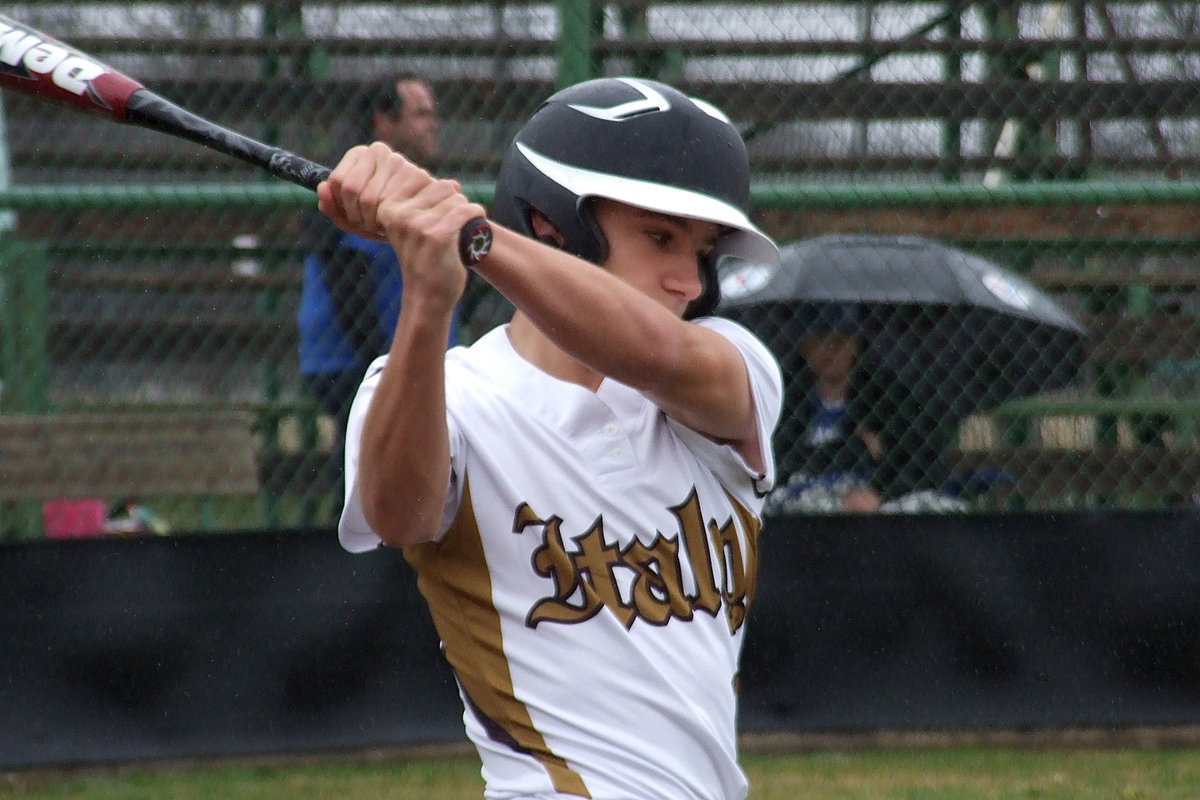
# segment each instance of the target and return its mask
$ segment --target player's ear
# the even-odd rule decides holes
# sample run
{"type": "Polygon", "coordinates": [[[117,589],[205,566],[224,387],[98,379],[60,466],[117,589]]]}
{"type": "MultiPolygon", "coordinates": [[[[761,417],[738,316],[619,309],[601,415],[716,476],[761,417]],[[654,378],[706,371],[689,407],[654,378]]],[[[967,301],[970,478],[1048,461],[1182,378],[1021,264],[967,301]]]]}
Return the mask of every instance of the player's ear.
{"type": "Polygon", "coordinates": [[[556,248],[561,249],[564,243],[565,238],[551,221],[543,214],[535,209],[530,209],[530,223],[535,237],[538,241],[556,248]]]}

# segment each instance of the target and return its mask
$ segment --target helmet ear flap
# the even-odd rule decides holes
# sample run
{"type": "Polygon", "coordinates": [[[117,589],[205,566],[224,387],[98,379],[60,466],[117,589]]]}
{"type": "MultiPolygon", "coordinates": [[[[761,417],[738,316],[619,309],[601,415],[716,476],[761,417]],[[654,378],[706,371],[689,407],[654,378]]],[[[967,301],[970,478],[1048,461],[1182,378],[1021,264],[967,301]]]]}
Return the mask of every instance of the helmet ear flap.
{"type": "Polygon", "coordinates": [[[609,249],[607,238],[596,220],[593,208],[594,202],[593,198],[584,197],[579,200],[577,211],[577,216],[585,235],[586,240],[578,243],[568,241],[565,246],[568,251],[577,256],[598,265],[602,265],[608,259],[609,249]]]}
{"type": "Polygon", "coordinates": [[[532,238],[550,246],[559,249],[600,266],[607,259],[609,250],[607,238],[596,220],[588,198],[581,198],[575,212],[575,220],[560,221],[524,200],[516,200],[519,206],[522,231],[532,238]],[[545,218],[555,229],[559,236],[537,235],[532,217],[535,212],[545,218]]]}

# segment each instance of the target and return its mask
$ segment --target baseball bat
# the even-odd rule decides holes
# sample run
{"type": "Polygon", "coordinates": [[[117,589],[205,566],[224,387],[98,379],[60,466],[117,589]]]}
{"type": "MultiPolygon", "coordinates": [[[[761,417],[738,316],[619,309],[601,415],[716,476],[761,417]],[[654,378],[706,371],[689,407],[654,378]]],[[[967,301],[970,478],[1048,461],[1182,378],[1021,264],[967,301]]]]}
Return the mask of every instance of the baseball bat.
{"type": "MultiPolygon", "coordinates": [[[[67,107],[185,139],[257,166],[282,179],[311,190],[328,177],[332,170],[281,148],[271,146],[221,126],[167,100],[135,80],[88,55],[41,32],[0,14],[0,86],[67,107]]],[[[459,253],[464,265],[473,266],[490,251],[492,239],[490,224],[483,218],[474,218],[465,225],[459,235],[459,253]]]]}

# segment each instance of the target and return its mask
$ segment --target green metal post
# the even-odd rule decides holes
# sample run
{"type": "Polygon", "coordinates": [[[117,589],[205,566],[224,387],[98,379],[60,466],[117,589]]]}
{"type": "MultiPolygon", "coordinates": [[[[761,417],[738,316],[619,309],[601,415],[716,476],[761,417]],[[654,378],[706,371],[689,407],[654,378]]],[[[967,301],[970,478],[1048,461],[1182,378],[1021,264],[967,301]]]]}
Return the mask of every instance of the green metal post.
{"type": "MultiPolygon", "coordinates": [[[[1022,3],[1018,2],[984,4],[983,13],[985,36],[990,39],[1015,40],[1019,35],[1018,20],[1022,3]]],[[[992,122],[987,124],[989,149],[999,157],[1008,146],[1008,142],[1005,138],[1005,126],[1011,126],[1012,152],[1008,155],[1020,155],[1025,137],[1025,125],[1021,120],[1013,118],[1003,122],[992,122]]],[[[1025,74],[1025,65],[1010,54],[1001,53],[989,57],[987,63],[987,77],[1003,79],[1025,74]]],[[[1017,169],[1011,177],[1017,180],[1028,179],[1028,175],[1017,169]]]]}
{"type": "MultiPolygon", "coordinates": [[[[260,365],[259,371],[264,410],[260,418],[263,453],[267,455],[279,452],[280,402],[281,380],[277,363],[267,358],[260,365]]],[[[275,491],[263,492],[262,501],[263,522],[270,527],[279,527],[282,523],[282,504],[275,491]]],[[[264,6],[261,33],[263,39],[276,38],[280,28],[280,10],[277,4],[269,3],[264,6]]],[[[280,57],[269,53],[260,59],[260,72],[263,78],[277,78],[281,71],[280,57]]],[[[269,317],[278,303],[278,299],[271,290],[264,290],[257,299],[256,310],[261,315],[269,317]]],[[[278,123],[271,122],[263,126],[261,133],[263,140],[268,143],[277,141],[279,136],[278,123]]]]}
{"type": "MultiPolygon", "coordinates": [[[[1133,439],[1141,444],[1165,444],[1165,437],[1172,425],[1173,420],[1167,415],[1159,414],[1134,414],[1127,417],[1133,439]]],[[[1127,315],[1131,317],[1145,317],[1152,312],[1154,305],[1154,290],[1147,285],[1129,286],[1126,292],[1127,315]]],[[[1131,373],[1125,388],[1128,397],[1147,397],[1150,389],[1145,373],[1131,373]]]]}
{"type": "MultiPolygon", "coordinates": [[[[300,453],[316,453],[319,441],[318,408],[301,401],[296,414],[300,453]]],[[[293,65],[293,70],[306,79],[320,81],[328,76],[330,58],[327,48],[315,45],[304,51],[293,65]]],[[[321,490],[312,488],[312,484],[305,484],[298,513],[302,524],[313,526],[322,524],[321,511],[326,499],[321,490]]],[[[306,38],[302,17],[298,13],[285,19],[285,29],[289,34],[301,39],[306,38]]],[[[265,270],[269,272],[277,271],[285,267],[276,257],[266,261],[265,270]]],[[[318,129],[312,125],[306,132],[310,138],[305,144],[311,149],[317,146],[313,135],[318,129]]],[[[277,312],[281,299],[279,292],[274,292],[272,313],[277,312]]],[[[318,460],[311,469],[324,472],[327,466],[318,460]]],[[[345,431],[336,431],[334,436],[343,436],[345,431]]],[[[320,486],[325,483],[319,480],[316,485],[320,486]]]]}
{"type": "Polygon", "coordinates": [[[48,395],[48,266],[40,247],[19,241],[12,232],[0,234],[0,305],[2,322],[0,355],[3,384],[0,407],[7,411],[19,413],[40,413],[46,411],[48,395]]]}
{"type": "MultiPolygon", "coordinates": [[[[0,209],[0,412],[36,412],[44,410],[47,398],[48,366],[46,338],[48,292],[46,264],[43,253],[20,242],[15,236],[16,214],[10,209],[0,209]]],[[[43,532],[40,510],[36,501],[0,504],[0,539],[10,535],[30,539],[43,532]]],[[[0,97],[0,188],[7,191],[12,183],[3,102],[0,97]]]]}
{"type": "MultiPolygon", "coordinates": [[[[48,409],[48,266],[43,252],[38,247],[19,241],[13,232],[0,232],[0,381],[0,410],[6,413],[41,413],[48,409]]],[[[0,504],[0,537],[10,535],[22,538],[34,538],[43,534],[40,504],[35,501],[22,501],[8,505],[0,504]]]]}
{"type": "MultiPolygon", "coordinates": [[[[1059,173],[1053,162],[1059,151],[1058,138],[1058,120],[1051,120],[1038,124],[1032,120],[1028,127],[1029,140],[1026,144],[1030,151],[1029,155],[1037,157],[1037,165],[1033,172],[1035,176],[1045,179],[1069,177],[1059,173]]],[[[1057,48],[1048,51],[1043,57],[1040,64],[1041,72],[1040,79],[1046,82],[1058,82],[1061,78],[1063,54],[1062,49],[1057,48]]],[[[1044,12],[1047,22],[1053,24],[1053,29],[1043,30],[1043,35],[1050,36],[1055,34],[1064,26],[1062,4],[1054,4],[1044,12]]]]}
{"type": "MultiPolygon", "coordinates": [[[[263,418],[263,446],[267,453],[281,452],[280,425],[289,415],[284,406],[283,379],[276,361],[264,361],[261,370],[261,382],[264,403],[267,409],[263,418]]],[[[266,55],[261,62],[261,72],[266,78],[278,77],[286,72],[297,77],[321,79],[327,75],[329,66],[329,53],[324,47],[305,48],[290,65],[275,55],[266,55]]],[[[263,20],[263,37],[267,39],[283,36],[303,40],[305,35],[301,3],[267,6],[263,20]]],[[[301,402],[295,416],[299,450],[303,453],[315,452],[319,437],[317,410],[301,402]]],[[[303,481],[297,513],[299,523],[309,525],[318,524],[323,497],[313,486],[307,475],[297,475],[296,479],[303,481]]],[[[269,287],[258,295],[257,312],[266,318],[278,319],[283,308],[282,291],[269,287]]],[[[265,521],[269,526],[281,525],[287,515],[280,494],[288,494],[286,486],[282,491],[266,494],[263,499],[265,521]]],[[[278,256],[261,259],[261,269],[268,274],[287,267],[278,256]]],[[[283,133],[276,122],[263,129],[264,141],[278,143],[283,133]]],[[[307,150],[315,147],[313,133],[319,129],[313,125],[308,131],[307,150]]],[[[315,470],[325,468],[320,463],[309,466],[315,470]]]]}
{"type": "MultiPolygon", "coordinates": [[[[1077,161],[1079,165],[1090,165],[1093,159],[1093,136],[1091,120],[1085,115],[1081,115],[1075,119],[1075,134],[1079,149],[1077,161]]],[[[1088,29],[1088,10],[1085,3],[1072,3],[1067,7],[1073,36],[1082,36],[1088,29]]],[[[1086,82],[1091,80],[1089,67],[1090,59],[1084,47],[1080,47],[1071,51],[1069,55],[1070,62],[1073,66],[1074,80],[1086,82]]],[[[1093,172],[1090,167],[1077,166],[1070,169],[1069,177],[1073,180],[1081,180],[1089,178],[1093,172]]]]}
{"type": "MultiPolygon", "coordinates": [[[[0,212],[0,360],[0,377],[4,382],[0,390],[0,409],[24,413],[39,413],[46,410],[48,394],[48,322],[49,306],[48,267],[44,252],[39,247],[21,242],[15,234],[15,214],[9,209],[0,212]]],[[[0,104],[0,189],[9,190],[10,174],[3,109],[0,104]]]]}
{"type": "MultiPolygon", "coordinates": [[[[962,149],[962,126],[960,122],[949,120],[941,124],[942,151],[946,161],[959,161],[962,149]]],[[[942,27],[947,42],[953,44],[962,43],[962,15],[957,3],[947,3],[947,18],[942,27]]],[[[963,69],[961,53],[948,52],[943,61],[947,81],[956,82],[962,79],[963,69]]],[[[942,178],[946,183],[958,183],[962,179],[960,167],[943,169],[942,178]]]]}
{"type": "Polygon", "coordinates": [[[592,50],[592,38],[594,34],[594,4],[589,0],[558,0],[559,34],[557,44],[557,87],[562,88],[596,76],[592,50]]]}
{"type": "MultiPolygon", "coordinates": [[[[681,48],[667,46],[660,44],[652,47],[648,46],[641,49],[633,56],[632,74],[663,81],[667,83],[676,83],[683,77],[684,57],[681,48]]],[[[620,35],[627,40],[648,43],[650,39],[650,33],[648,19],[649,0],[622,6],[619,10],[620,35]]]]}

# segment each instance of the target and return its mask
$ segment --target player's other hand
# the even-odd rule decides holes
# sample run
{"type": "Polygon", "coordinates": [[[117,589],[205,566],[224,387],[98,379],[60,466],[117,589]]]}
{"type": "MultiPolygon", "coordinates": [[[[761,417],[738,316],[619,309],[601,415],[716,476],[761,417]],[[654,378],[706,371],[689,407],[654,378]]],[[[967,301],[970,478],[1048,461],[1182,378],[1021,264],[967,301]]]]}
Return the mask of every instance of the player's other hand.
{"type": "Polygon", "coordinates": [[[487,215],[482,206],[469,202],[456,180],[437,179],[384,144],[377,142],[368,146],[357,146],[348,151],[328,179],[318,187],[319,209],[345,231],[379,241],[389,241],[397,253],[405,279],[406,293],[429,290],[438,295],[451,296],[455,303],[465,288],[467,275],[458,250],[459,232],[470,220],[487,215]]]}
{"type": "Polygon", "coordinates": [[[429,173],[413,164],[381,142],[370,145],[361,145],[350,148],[330,175],[317,189],[319,209],[340,227],[350,233],[379,241],[387,241],[388,237],[379,218],[379,210],[383,202],[414,194],[434,179],[429,173]]]}

